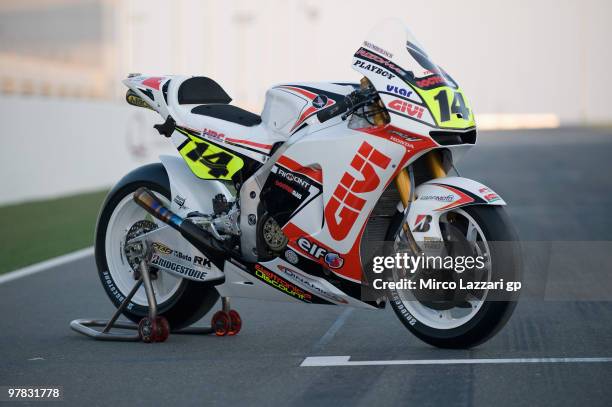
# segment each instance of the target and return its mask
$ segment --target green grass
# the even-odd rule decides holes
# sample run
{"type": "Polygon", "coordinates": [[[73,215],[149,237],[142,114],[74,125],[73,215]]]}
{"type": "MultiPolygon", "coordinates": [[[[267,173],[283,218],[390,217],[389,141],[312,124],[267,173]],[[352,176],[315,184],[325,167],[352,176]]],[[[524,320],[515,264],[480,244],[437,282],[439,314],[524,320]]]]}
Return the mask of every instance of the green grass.
{"type": "Polygon", "coordinates": [[[95,226],[99,210],[108,191],[101,191],[49,200],[32,202],[0,207],[0,274],[50,258],[93,245],[95,226]]]}

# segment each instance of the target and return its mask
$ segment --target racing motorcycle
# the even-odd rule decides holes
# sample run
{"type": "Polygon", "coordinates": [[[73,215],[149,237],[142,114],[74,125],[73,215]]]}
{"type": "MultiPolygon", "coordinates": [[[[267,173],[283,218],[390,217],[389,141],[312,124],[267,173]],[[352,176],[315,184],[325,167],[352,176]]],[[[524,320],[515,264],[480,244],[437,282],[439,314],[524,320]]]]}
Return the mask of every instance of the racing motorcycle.
{"type": "MultiPolygon", "coordinates": [[[[138,280],[140,260],[133,246],[147,243],[152,249],[147,261],[151,271],[158,312],[175,330],[191,325],[212,309],[218,298],[242,297],[380,309],[388,302],[406,328],[425,342],[440,347],[462,348],[476,346],[494,335],[507,321],[517,302],[511,298],[489,299],[486,291],[457,295],[444,289],[438,298],[420,298],[416,293],[389,289],[369,299],[363,294],[374,285],[370,274],[373,252],[396,250],[403,241],[413,254],[435,251],[458,256],[458,245],[464,253],[480,253],[488,264],[477,280],[494,282],[500,275],[509,280],[520,280],[520,259],[515,249],[516,234],[504,210],[505,201],[490,188],[476,181],[451,175],[458,159],[476,142],[474,113],[458,84],[432,60],[402,23],[392,20],[375,27],[353,56],[352,68],[364,77],[359,83],[287,83],[269,88],[261,116],[232,105],[230,97],[217,82],[207,77],[128,75],[126,102],[158,112],[165,122],[154,127],[177,147],[178,156],[162,155],[159,162],[135,169],[118,182],[106,198],[97,222],[95,256],[101,281],[111,300],[118,308],[138,280]],[[511,242],[501,248],[496,242],[511,242]]],[[[142,286],[123,310],[125,317],[136,322],[147,315],[147,298],[142,286]]],[[[216,315],[215,326],[231,324],[233,317],[216,315]]],[[[404,277],[399,268],[387,275],[388,281],[404,277]]]]}

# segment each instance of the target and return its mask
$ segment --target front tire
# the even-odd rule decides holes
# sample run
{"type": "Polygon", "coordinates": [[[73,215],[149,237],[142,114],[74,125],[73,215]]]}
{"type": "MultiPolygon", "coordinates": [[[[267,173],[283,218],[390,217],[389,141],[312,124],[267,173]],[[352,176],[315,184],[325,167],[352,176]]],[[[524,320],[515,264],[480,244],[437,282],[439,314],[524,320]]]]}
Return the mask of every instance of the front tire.
{"type": "MultiPolygon", "coordinates": [[[[443,312],[429,303],[417,301],[409,301],[396,291],[388,291],[388,299],[394,311],[405,327],[421,340],[436,347],[447,348],[469,348],[479,345],[491,338],[503,327],[510,317],[517,303],[517,294],[504,296],[503,301],[499,299],[488,301],[486,295],[474,309],[472,314],[468,313],[463,319],[448,317],[448,321],[442,318],[443,312]]],[[[521,281],[521,264],[518,246],[518,237],[504,209],[499,206],[467,206],[456,211],[478,224],[478,232],[486,242],[496,243],[487,245],[491,262],[489,281],[494,281],[502,277],[506,281],[521,281]]],[[[386,240],[393,241],[395,232],[401,225],[403,214],[397,213],[391,223],[386,240]]]]}
{"type": "MultiPolygon", "coordinates": [[[[163,225],[135,203],[132,198],[133,193],[140,187],[148,188],[167,204],[171,198],[170,187],[167,174],[161,164],[154,164],[139,169],[125,177],[111,192],[104,203],[97,223],[95,241],[95,257],[99,276],[107,294],[115,306],[119,306],[136,281],[123,249],[126,234],[138,229],[138,225],[146,225],[145,231],[163,225]]],[[[166,318],[173,330],[181,329],[194,323],[207,313],[215,304],[219,296],[215,288],[207,283],[178,278],[167,273],[159,272],[157,279],[152,281],[158,304],[158,315],[166,318]]],[[[144,287],[141,287],[122,313],[129,319],[137,323],[144,317],[148,316],[148,309],[144,287]]]]}

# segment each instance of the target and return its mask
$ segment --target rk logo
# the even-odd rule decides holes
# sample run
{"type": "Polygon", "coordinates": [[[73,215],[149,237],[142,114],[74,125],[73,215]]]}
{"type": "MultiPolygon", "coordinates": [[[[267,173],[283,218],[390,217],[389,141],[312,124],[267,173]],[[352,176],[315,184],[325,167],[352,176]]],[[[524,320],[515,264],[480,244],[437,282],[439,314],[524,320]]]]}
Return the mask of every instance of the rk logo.
{"type": "Polygon", "coordinates": [[[357,219],[358,216],[367,201],[358,195],[374,191],[380,185],[380,180],[375,168],[386,169],[390,162],[390,158],[374,148],[367,142],[363,142],[350,164],[352,168],[360,173],[363,179],[358,180],[348,172],[345,172],[328,203],[325,208],[324,213],[330,234],[334,239],[339,241],[344,239],[348,235],[357,219]]]}

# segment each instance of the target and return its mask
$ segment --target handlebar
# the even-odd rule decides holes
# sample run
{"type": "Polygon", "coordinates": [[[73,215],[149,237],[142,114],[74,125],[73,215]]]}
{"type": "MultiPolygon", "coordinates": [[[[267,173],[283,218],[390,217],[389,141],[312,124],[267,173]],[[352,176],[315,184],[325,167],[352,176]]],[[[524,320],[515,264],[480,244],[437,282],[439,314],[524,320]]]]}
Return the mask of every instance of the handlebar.
{"type": "MultiPolygon", "coordinates": [[[[321,123],[326,121],[341,114],[345,114],[346,116],[359,107],[365,104],[374,98],[377,94],[375,90],[366,89],[364,90],[356,90],[349,94],[341,101],[329,107],[318,112],[317,117],[321,123]]],[[[344,120],[347,117],[343,117],[344,120]]]]}

